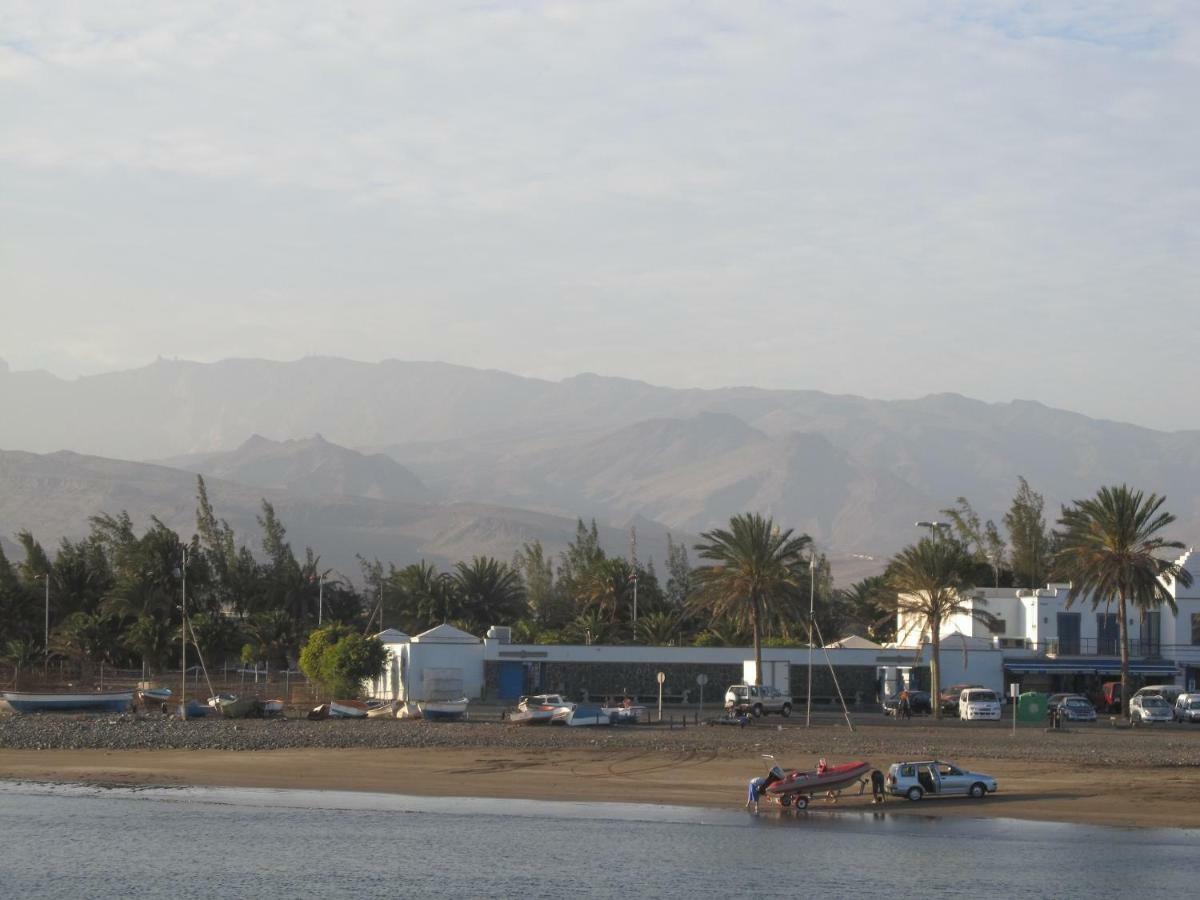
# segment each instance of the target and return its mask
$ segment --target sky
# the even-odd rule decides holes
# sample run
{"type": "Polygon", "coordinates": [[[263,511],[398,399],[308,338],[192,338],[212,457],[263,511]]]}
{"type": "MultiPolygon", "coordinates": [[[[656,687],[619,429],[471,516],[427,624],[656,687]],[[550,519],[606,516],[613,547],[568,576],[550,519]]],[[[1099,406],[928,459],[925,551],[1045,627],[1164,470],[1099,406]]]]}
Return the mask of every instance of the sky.
{"type": "Polygon", "coordinates": [[[236,356],[292,359],[307,355],[438,360],[556,379],[588,370],[675,386],[764,385],[897,399],[950,390],[993,402],[1019,398],[1160,428],[1200,428],[1190,403],[1200,325],[1200,5],[1193,2],[764,3],[734,2],[311,3],[4,2],[0,17],[0,356],[14,369],[47,369],[65,378],[144,365],[159,356],[209,361],[236,356]]]}

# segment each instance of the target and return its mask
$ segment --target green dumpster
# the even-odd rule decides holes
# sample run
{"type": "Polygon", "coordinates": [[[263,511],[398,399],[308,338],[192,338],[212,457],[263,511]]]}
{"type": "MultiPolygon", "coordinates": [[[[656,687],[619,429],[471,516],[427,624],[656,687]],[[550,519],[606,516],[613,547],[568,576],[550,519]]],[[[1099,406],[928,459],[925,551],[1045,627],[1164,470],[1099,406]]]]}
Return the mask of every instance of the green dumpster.
{"type": "Polygon", "coordinates": [[[1047,698],[1045,694],[1036,692],[1027,692],[1019,695],[1017,709],[1017,720],[1022,723],[1044,723],[1047,713],[1047,698]]]}

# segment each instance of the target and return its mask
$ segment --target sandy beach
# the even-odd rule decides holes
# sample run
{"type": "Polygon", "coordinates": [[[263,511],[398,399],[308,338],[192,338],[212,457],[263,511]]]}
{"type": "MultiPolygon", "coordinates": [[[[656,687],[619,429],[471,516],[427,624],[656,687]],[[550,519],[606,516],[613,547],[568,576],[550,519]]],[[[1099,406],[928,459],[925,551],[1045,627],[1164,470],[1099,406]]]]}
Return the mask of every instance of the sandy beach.
{"type": "MultiPolygon", "coordinates": [[[[345,790],[454,797],[461,796],[675,804],[727,808],[742,805],[747,778],[765,771],[764,753],[773,753],[784,766],[810,766],[820,754],[835,762],[866,758],[880,769],[899,759],[940,758],[999,778],[999,791],[985,800],[929,799],[916,803],[890,797],[882,810],[889,815],[990,816],[1119,826],[1200,828],[1200,730],[1162,729],[1153,733],[1099,726],[1051,736],[1032,728],[1015,739],[1002,728],[965,728],[955,723],[905,726],[892,723],[863,726],[853,734],[832,726],[729,728],[533,729],[486,723],[453,726],[372,721],[355,723],[239,723],[208,723],[207,727],[260,749],[122,749],[110,747],[0,749],[0,778],[12,780],[170,786],[194,785],[345,790]],[[263,750],[286,736],[295,746],[263,750]],[[279,736],[265,745],[257,734],[279,736]]],[[[836,805],[815,802],[809,814],[825,814],[836,809],[875,811],[867,797],[844,795],[836,805]]],[[[13,718],[9,728],[30,727],[13,718]]]]}

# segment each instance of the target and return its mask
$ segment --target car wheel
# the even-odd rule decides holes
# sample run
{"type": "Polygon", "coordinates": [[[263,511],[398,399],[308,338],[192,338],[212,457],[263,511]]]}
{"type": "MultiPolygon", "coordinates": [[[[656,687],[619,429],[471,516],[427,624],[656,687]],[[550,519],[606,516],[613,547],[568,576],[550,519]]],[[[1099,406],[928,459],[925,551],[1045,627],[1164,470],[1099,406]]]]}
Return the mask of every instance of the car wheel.
{"type": "Polygon", "coordinates": [[[752,708],[752,713],[754,717],[759,718],[764,715],[764,710],[762,704],[755,704],[752,708]]]}
{"type": "Polygon", "coordinates": [[[914,802],[922,799],[924,793],[922,788],[914,785],[907,790],[906,795],[907,799],[914,802]]]}
{"type": "Polygon", "coordinates": [[[969,796],[976,799],[981,799],[985,797],[987,793],[986,785],[977,782],[970,787],[969,796]]]}
{"type": "Polygon", "coordinates": [[[785,703],[781,710],[781,715],[784,717],[789,717],[792,711],[792,707],[790,703],[785,703]]]}

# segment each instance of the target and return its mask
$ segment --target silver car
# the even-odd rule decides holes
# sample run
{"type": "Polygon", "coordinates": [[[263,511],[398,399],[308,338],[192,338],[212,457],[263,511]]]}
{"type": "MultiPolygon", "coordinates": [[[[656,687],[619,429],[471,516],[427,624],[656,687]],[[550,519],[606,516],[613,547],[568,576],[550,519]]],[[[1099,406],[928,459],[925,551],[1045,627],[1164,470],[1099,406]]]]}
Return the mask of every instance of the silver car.
{"type": "Polygon", "coordinates": [[[1057,708],[1062,717],[1071,721],[1095,721],[1097,717],[1095,708],[1090,701],[1080,695],[1057,695],[1060,699],[1051,698],[1050,708],[1057,708]]]}
{"type": "Polygon", "coordinates": [[[890,766],[885,785],[889,793],[905,797],[911,801],[917,801],[926,796],[968,796],[979,799],[998,790],[997,780],[991,776],[966,771],[949,763],[935,760],[897,763],[890,766]]]}
{"type": "Polygon", "coordinates": [[[1130,702],[1129,713],[1131,721],[1135,724],[1149,724],[1157,722],[1171,722],[1174,717],[1173,709],[1167,702],[1157,695],[1139,695],[1133,697],[1130,702]]]}
{"type": "Polygon", "coordinates": [[[1200,722],[1200,693],[1185,693],[1178,696],[1174,708],[1174,719],[1179,722],[1200,722]]]}
{"type": "Polygon", "coordinates": [[[760,717],[774,713],[786,717],[790,716],[793,706],[792,697],[773,687],[741,684],[729,686],[725,696],[725,709],[742,714],[748,713],[756,717],[760,717]]]}

